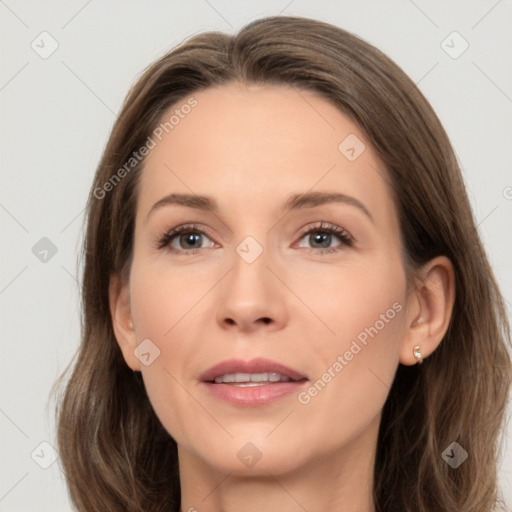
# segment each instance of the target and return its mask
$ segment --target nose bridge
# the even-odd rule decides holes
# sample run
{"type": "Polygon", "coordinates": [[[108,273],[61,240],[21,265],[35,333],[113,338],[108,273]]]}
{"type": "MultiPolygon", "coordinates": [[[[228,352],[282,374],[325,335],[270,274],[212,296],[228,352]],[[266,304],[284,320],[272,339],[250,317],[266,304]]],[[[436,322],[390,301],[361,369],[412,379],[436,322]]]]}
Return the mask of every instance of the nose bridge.
{"type": "Polygon", "coordinates": [[[269,252],[267,245],[264,241],[260,243],[254,236],[250,235],[244,238],[235,248],[235,253],[232,260],[233,269],[230,277],[228,281],[231,293],[237,294],[240,298],[244,297],[244,300],[250,302],[258,300],[258,295],[267,294],[269,287],[273,288],[272,284],[269,279],[272,276],[267,267],[270,263],[272,256],[269,252]]]}

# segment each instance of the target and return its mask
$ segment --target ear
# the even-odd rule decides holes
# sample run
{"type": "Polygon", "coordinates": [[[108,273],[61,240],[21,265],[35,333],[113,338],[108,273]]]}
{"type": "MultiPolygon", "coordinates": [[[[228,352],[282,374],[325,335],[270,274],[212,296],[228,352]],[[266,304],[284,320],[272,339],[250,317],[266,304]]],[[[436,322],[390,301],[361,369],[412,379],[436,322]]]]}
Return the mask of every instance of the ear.
{"type": "Polygon", "coordinates": [[[417,276],[415,286],[409,293],[406,312],[406,331],[400,351],[400,362],[405,365],[413,365],[417,363],[414,353],[415,346],[419,348],[422,358],[428,357],[440,344],[448,328],[453,308],[455,293],[455,277],[452,263],[446,256],[439,256],[430,261],[421,268],[417,276]]]}
{"type": "Polygon", "coordinates": [[[134,351],[137,345],[137,339],[132,320],[128,279],[121,279],[117,274],[111,277],[109,285],[109,302],[113,329],[118,344],[122,352],[127,365],[134,371],[140,371],[141,365],[139,359],[135,356],[134,351]]]}

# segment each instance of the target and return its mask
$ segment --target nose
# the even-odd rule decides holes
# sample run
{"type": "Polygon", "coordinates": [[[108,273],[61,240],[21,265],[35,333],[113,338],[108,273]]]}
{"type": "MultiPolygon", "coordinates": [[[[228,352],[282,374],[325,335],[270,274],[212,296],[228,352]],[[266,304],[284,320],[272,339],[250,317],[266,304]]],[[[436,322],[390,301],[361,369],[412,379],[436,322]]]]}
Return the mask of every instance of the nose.
{"type": "Polygon", "coordinates": [[[222,329],[247,333],[260,330],[265,331],[274,331],[282,329],[288,320],[288,314],[286,306],[286,289],[282,282],[275,276],[280,273],[274,268],[269,268],[269,263],[265,249],[262,254],[253,262],[249,263],[236,253],[233,262],[233,267],[224,280],[221,286],[217,312],[217,321],[222,329]]]}

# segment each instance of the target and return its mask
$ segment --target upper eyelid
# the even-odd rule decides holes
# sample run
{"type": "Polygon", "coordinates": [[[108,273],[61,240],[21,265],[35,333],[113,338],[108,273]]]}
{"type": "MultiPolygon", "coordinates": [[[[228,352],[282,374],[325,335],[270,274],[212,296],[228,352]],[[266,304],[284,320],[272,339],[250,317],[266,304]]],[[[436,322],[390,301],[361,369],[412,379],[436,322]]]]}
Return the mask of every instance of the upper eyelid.
{"type": "Polygon", "coordinates": [[[311,226],[307,226],[301,230],[301,236],[315,230],[322,231],[329,231],[338,232],[338,234],[344,234],[348,235],[352,239],[356,240],[349,231],[345,227],[334,224],[329,222],[323,221],[317,221],[316,225],[311,226]]]}
{"type": "MultiPolygon", "coordinates": [[[[342,226],[338,226],[333,223],[325,221],[316,221],[313,225],[309,225],[302,228],[300,232],[300,237],[312,230],[339,230],[349,235],[353,238],[349,231],[342,226]]],[[[193,223],[186,223],[164,231],[164,235],[173,233],[178,234],[183,231],[190,230],[190,232],[198,232],[206,235],[210,237],[213,235],[209,234],[210,228],[201,226],[197,224],[193,223]]]]}

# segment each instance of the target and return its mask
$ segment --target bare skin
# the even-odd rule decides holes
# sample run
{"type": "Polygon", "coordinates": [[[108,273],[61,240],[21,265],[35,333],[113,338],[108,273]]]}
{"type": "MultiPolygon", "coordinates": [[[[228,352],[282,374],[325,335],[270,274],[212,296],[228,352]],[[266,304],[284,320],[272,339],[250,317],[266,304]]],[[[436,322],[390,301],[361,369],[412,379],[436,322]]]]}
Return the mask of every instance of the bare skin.
{"type": "Polygon", "coordinates": [[[402,258],[400,230],[385,168],[361,130],[328,101],[311,92],[295,90],[285,86],[250,86],[234,83],[193,94],[198,104],[148,155],[141,179],[137,206],[133,261],[127,283],[113,275],[110,294],[114,329],[127,364],[135,371],[141,371],[152,405],[162,424],[178,444],[183,511],[218,512],[277,510],[288,512],[327,510],[370,512],[375,509],[372,496],[373,467],[381,412],[399,363],[415,365],[414,346],[426,357],[436,349],[448,327],[454,296],[453,270],[449,260],[440,256],[418,271],[415,289],[407,280],[402,258]],[[211,366],[228,359],[250,360],[261,356],[279,362],[307,377],[298,391],[258,406],[243,407],[221,400],[207,389],[199,377],[211,366]],[[290,210],[281,209],[290,195],[321,192],[344,194],[346,200],[290,210]],[[209,196],[219,204],[215,212],[174,204],[152,206],[170,193],[209,196]],[[161,352],[151,365],[142,365],[133,351],[146,338],[161,352]],[[352,133],[366,146],[353,162],[337,146],[352,133]],[[197,226],[166,240],[167,247],[159,247],[159,242],[172,228],[192,224],[197,226]],[[241,256],[255,254],[263,250],[251,263],[241,256]],[[329,233],[325,226],[342,228],[341,233],[329,233]],[[312,391],[319,379],[325,384],[312,391]]]}

